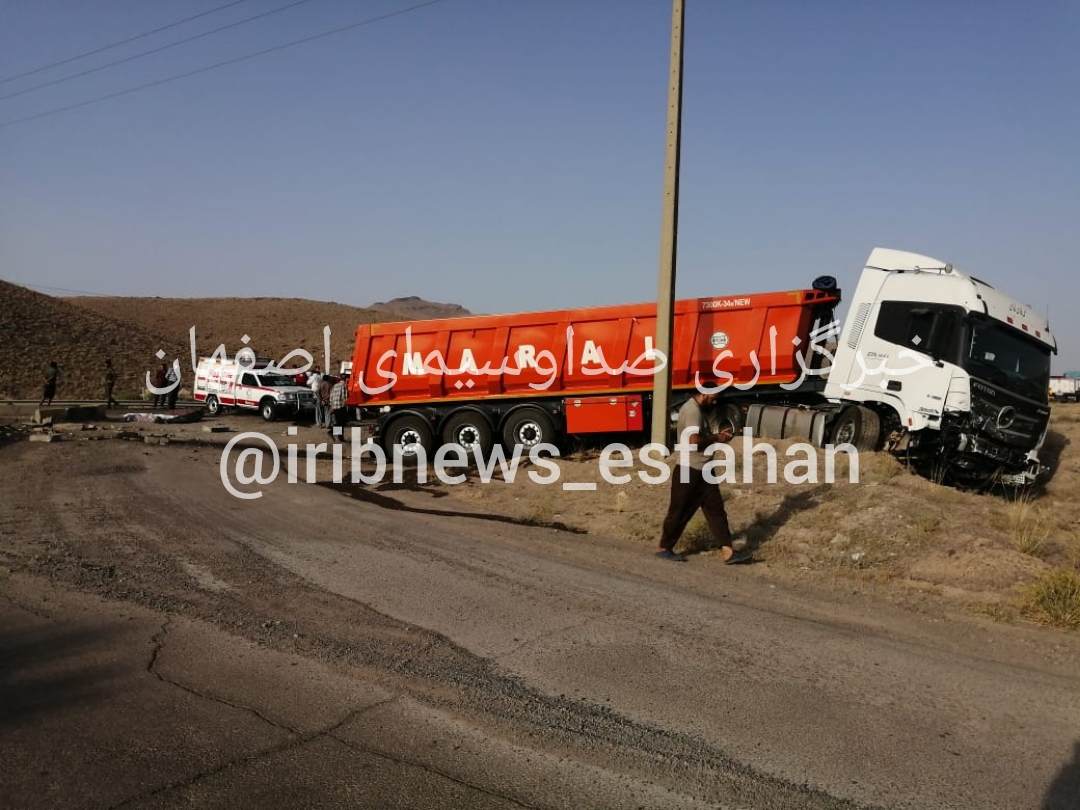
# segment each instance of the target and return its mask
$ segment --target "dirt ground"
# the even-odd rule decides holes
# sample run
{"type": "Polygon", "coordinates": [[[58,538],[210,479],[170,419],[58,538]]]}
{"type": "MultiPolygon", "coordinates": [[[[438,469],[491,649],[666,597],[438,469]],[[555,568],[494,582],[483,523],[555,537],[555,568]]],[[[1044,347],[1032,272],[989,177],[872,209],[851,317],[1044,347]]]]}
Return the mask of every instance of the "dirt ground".
{"type": "MultiPolygon", "coordinates": [[[[928,588],[920,563],[981,542],[1001,561],[1014,554],[1038,571],[1068,565],[1053,533],[1040,557],[1011,548],[1008,504],[962,496],[862,459],[861,484],[726,485],[734,526],[756,546],[757,565],[725,566],[700,538],[688,564],[671,565],[651,555],[667,498],[664,486],[599,484],[595,491],[563,491],[561,482],[600,479],[592,455],[562,460],[560,484],[536,485],[523,465],[514,483],[364,482],[334,484],[332,461],[311,459],[317,485],[303,483],[308,459],[298,451],[298,481],[234,485],[262,499],[235,499],[220,480],[222,450],[243,432],[268,435],[286,465],[289,445],[326,444],[328,436],[312,428],[234,415],[189,426],[110,422],[56,427],[39,445],[0,429],[0,670],[0,755],[9,765],[0,804],[21,807],[448,807],[745,808],[783,810],[1067,808],[1080,783],[1080,635],[968,608],[972,594],[1004,603],[1014,585],[971,566],[938,570],[952,590],[928,588]],[[970,538],[916,539],[917,524],[875,528],[916,507],[941,516],[942,534],[969,521],[970,538]],[[862,567],[836,561],[863,550],[862,567]],[[831,541],[840,532],[852,539],[841,553],[831,541]]],[[[1069,495],[1064,476],[1029,506],[1036,516],[1069,495]]]]}
{"type": "MultiPolygon", "coordinates": [[[[741,436],[731,442],[730,464],[716,469],[737,545],[749,545],[755,556],[748,575],[771,581],[853,593],[872,593],[922,611],[962,610],[1000,621],[1028,621],[1069,628],[1080,626],[1080,614],[1067,610],[1073,599],[1080,605],[1080,592],[1066,596],[1067,606],[1045,610],[1045,582],[1080,575],[1080,501],[1074,497],[1080,482],[1080,404],[1055,404],[1043,458],[1053,468],[1050,478],[1026,496],[967,493],[918,477],[886,453],[863,454],[854,461],[838,453],[829,465],[824,451],[815,449],[812,466],[806,449],[786,454],[795,442],[753,442],[749,477],[745,464],[747,448],[741,436]],[[770,473],[766,445],[774,449],[776,473],[770,473]]],[[[640,447],[627,447],[625,466],[606,466],[608,478],[626,477],[617,484],[605,479],[600,448],[549,460],[559,471],[531,464],[526,456],[510,475],[495,464],[487,477],[474,468],[448,469],[445,476],[462,475],[460,483],[441,480],[431,464],[420,481],[415,470],[406,469],[395,482],[392,467],[371,483],[349,483],[354,466],[372,477],[376,472],[370,456],[356,466],[351,463],[352,444],[340,444],[342,491],[397,509],[430,510],[437,514],[484,514],[513,523],[561,529],[588,537],[612,538],[646,554],[654,550],[669,499],[669,482],[659,483],[658,461],[643,462],[640,447]],[[566,483],[590,485],[591,490],[564,489],[566,483]]],[[[333,444],[324,431],[286,420],[268,424],[250,414],[234,414],[190,424],[105,423],[55,426],[55,432],[68,440],[106,439],[120,435],[136,441],[190,443],[222,448],[244,431],[275,441],[284,471],[290,444],[297,448],[297,476],[324,483],[334,482],[333,444]]],[[[700,512],[690,523],[677,550],[691,556],[713,557],[719,553],[700,512]]],[[[259,438],[249,434],[245,444],[261,446],[259,438]]]]}

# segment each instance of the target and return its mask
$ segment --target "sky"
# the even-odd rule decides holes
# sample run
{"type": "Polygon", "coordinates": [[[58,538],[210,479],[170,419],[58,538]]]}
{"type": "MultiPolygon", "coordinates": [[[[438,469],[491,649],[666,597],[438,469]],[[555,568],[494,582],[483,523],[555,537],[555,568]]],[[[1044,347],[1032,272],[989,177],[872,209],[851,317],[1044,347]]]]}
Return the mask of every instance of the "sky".
{"type": "MultiPolygon", "coordinates": [[[[0,180],[0,278],[47,292],[161,296],[284,296],[362,305],[407,295],[460,304],[474,312],[495,313],[655,301],[659,266],[672,4],[669,0],[447,0],[174,81],[166,79],[417,5],[414,0],[245,0],[181,25],[47,70],[36,70],[221,6],[227,0],[0,0],[0,180]],[[234,22],[238,25],[144,57],[138,55],[234,22]],[[138,57],[64,82],[56,80],[133,56],[138,57]],[[155,81],[154,87],[95,101],[155,81]]],[[[832,275],[851,293],[870,250],[878,246],[923,253],[962,268],[1048,314],[1060,348],[1053,373],[1080,369],[1080,285],[1074,238],[1080,215],[1080,2],[1066,2],[707,0],[686,0],[676,296],[687,298],[806,288],[818,275],[832,275]]]]}

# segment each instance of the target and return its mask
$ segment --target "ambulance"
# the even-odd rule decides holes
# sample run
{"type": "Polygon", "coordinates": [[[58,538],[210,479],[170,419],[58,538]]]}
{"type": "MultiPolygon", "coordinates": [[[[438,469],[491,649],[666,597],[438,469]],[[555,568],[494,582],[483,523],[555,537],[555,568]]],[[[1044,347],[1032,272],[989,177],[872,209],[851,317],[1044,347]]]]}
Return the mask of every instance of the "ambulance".
{"type": "Polygon", "coordinates": [[[275,368],[270,360],[253,358],[242,353],[230,359],[214,356],[200,358],[197,366],[193,391],[193,399],[204,404],[209,414],[217,415],[225,408],[258,412],[267,421],[272,421],[281,416],[301,417],[310,415],[313,419],[315,408],[315,396],[311,389],[297,383],[293,375],[275,368]]]}

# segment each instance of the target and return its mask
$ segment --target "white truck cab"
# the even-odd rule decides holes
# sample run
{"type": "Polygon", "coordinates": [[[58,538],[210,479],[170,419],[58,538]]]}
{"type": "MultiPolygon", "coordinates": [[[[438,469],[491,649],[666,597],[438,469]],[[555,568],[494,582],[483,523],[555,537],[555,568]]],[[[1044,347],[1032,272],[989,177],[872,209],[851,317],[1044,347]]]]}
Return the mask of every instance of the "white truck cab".
{"type": "Polygon", "coordinates": [[[871,252],[859,281],[837,345],[823,394],[832,403],[859,403],[839,440],[875,431],[890,451],[906,453],[909,459],[938,465],[944,476],[971,482],[995,476],[1015,485],[1030,484],[1044,469],[1037,459],[1049,422],[1048,389],[1051,357],[1058,349],[1046,319],[1038,311],[945,262],[908,252],[879,248],[871,252]]]}
{"type": "Polygon", "coordinates": [[[195,401],[203,402],[211,415],[216,415],[225,407],[256,411],[268,422],[282,415],[301,416],[315,410],[315,394],[305,385],[298,384],[294,377],[275,369],[270,361],[245,357],[240,354],[239,358],[201,357],[197,365],[193,394],[195,401]]]}

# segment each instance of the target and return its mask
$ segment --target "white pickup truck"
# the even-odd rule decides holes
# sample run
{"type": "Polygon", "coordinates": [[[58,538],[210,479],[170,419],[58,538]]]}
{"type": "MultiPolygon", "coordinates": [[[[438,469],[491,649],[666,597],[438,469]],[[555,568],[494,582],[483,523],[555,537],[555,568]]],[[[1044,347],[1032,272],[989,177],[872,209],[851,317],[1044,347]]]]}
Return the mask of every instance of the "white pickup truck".
{"type": "Polygon", "coordinates": [[[227,407],[243,410],[257,411],[268,422],[282,415],[305,416],[315,411],[315,397],[311,389],[296,382],[295,378],[270,369],[270,361],[261,360],[240,362],[236,358],[202,357],[197,366],[193,394],[194,400],[204,403],[209,413],[214,416],[227,407]]]}

